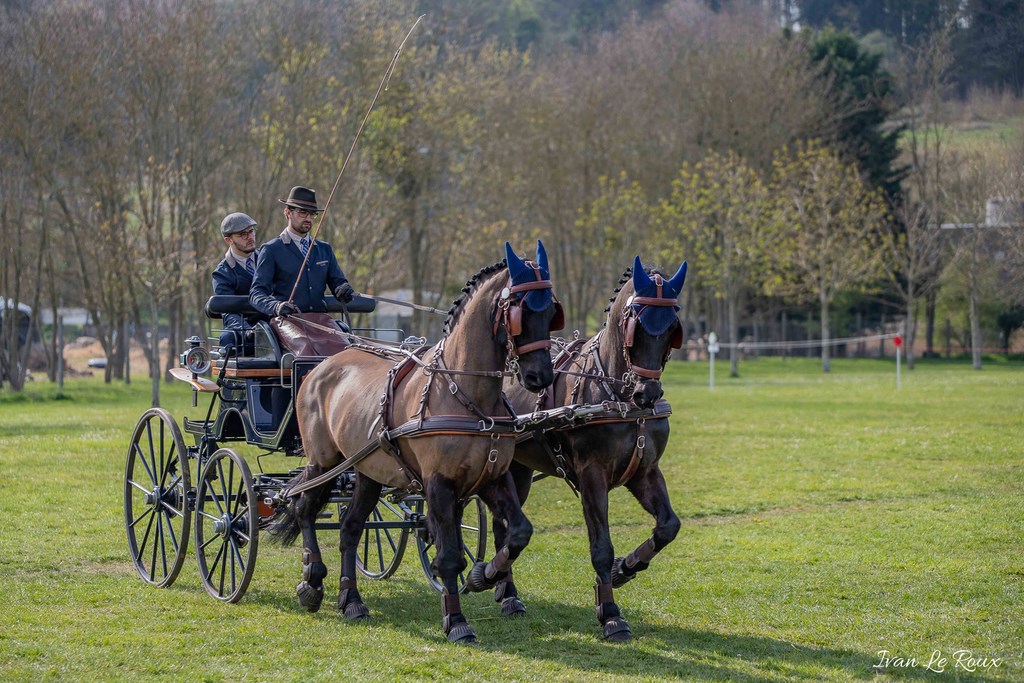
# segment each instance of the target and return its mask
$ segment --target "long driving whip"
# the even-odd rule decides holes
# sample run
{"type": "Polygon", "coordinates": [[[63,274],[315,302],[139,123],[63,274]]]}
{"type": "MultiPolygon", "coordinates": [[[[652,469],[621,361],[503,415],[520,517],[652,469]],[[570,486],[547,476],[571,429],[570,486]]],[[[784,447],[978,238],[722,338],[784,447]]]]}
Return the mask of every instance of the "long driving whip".
{"type": "MultiPolygon", "coordinates": [[[[320,219],[314,227],[311,238],[311,248],[323,223],[342,178],[356,147],[357,142],[381,93],[385,88],[395,68],[400,55],[407,41],[420,22],[425,16],[425,14],[418,17],[398,46],[390,62],[366,112],[358,128],[340,171],[320,215],[320,219]]],[[[287,303],[292,303],[302,274],[306,267],[311,249],[306,253],[290,295],[287,303]]]]}

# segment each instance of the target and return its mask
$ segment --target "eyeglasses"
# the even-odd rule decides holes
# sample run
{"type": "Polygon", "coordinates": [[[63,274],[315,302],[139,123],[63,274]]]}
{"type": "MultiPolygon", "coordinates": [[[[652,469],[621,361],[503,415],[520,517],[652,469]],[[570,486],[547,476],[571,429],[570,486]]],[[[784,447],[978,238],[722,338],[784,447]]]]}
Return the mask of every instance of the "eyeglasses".
{"type": "Polygon", "coordinates": [[[255,228],[248,228],[248,229],[234,233],[232,233],[236,236],[240,236],[244,238],[247,238],[255,234],[255,228]]]}
{"type": "Polygon", "coordinates": [[[291,211],[301,217],[309,217],[311,218],[316,216],[318,212],[301,209],[291,208],[291,211]]]}

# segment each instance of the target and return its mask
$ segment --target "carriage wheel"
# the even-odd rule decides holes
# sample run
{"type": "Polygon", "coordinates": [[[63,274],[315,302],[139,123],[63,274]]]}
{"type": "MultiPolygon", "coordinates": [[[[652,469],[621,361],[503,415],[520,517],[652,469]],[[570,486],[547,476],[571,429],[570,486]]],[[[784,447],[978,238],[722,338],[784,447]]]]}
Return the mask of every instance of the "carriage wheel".
{"type": "Polygon", "coordinates": [[[229,603],[238,602],[246,591],[253,574],[258,546],[258,526],[257,501],[251,473],[245,460],[234,449],[222,448],[212,455],[203,469],[198,485],[196,502],[195,547],[201,578],[208,593],[213,597],[229,603]]]}
{"type": "MultiPolygon", "coordinates": [[[[486,506],[479,497],[473,495],[470,499],[463,501],[462,535],[463,539],[463,551],[467,561],[467,569],[458,576],[459,593],[464,592],[467,572],[478,562],[482,560],[487,550],[487,517],[486,506]]],[[[436,552],[428,530],[425,526],[417,535],[417,545],[420,562],[424,572],[434,589],[440,593],[443,589],[443,584],[432,572],[430,565],[436,552]]],[[[425,514],[425,500],[416,502],[416,512],[425,514]]]]}
{"type": "Polygon", "coordinates": [[[130,556],[139,575],[143,580],[159,587],[166,587],[173,583],[183,564],[190,532],[191,508],[189,497],[192,493],[187,451],[179,428],[167,411],[154,407],[143,414],[135,428],[127,455],[124,484],[124,511],[130,556]]]}
{"type": "Polygon", "coordinates": [[[368,518],[357,551],[356,558],[358,571],[364,576],[371,579],[385,579],[394,574],[400,564],[406,548],[410,531],[408,527],[400,528],[399,524],[405,524],[408,520],[409,508],[402,503],[393,503],[382,497],[368,518]]]}

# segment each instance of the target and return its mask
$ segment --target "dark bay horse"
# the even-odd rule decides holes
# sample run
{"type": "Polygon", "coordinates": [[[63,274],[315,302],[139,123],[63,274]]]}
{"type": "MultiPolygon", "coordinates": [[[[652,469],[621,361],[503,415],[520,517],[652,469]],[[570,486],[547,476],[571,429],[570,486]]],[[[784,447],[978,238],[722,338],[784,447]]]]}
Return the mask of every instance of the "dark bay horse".
{"type": "MultiPolygon", "coordinates": [[[[579,493],[588,530],[592,563],[597,575],[595,591],[597,617],[606,639],[621,642],[631,639],[630,629],[613,598],[613,591],[635,577],[677,534],[681,523],[672,508],[659,462],[668,442],[670,408],[662,398],[661,375],[672,349],[680,347],[683,335],[676,302],[684,282],[687,266],[685,261],[670,280],[656,271],[646,272],[637,256],[633,268],[625,273],[607,309],[606,325],[590,340],[577,340],[564,349],[556,361],[556,381],[539,399],[509,384],[505,387],[517,414],[540,408],[580,404],[608,404],[609,410],[589,423],[571,429],[541,433],[518,443],[511,469],[521,503],[527,500],[535,471],[563,477],[579,493]],[[653,535],[624,558],[615,556],[608,523],[608,494],[611,488],[624,485],[655,520],[653,535]]],[[[502,614],[513,615],[525,612],[510,573],[496,586],[495,599],[502,603],[502,614]]],[[[493,525],[496,547],[505,543],[505,526],[496,518],[493,525]]]]}
{"type": "Polygon", "coordinates": [[[285,544],[303,535],[303,579],[297,588],[300,603],[311,612],[320,609],[326,573],[313,523],[329,497],[333,477],[318,486],[312,481],[344,462],[355,460],[355,492],[341,523],[341,562],[338,607],[349,620],[370,615],[356,587],[357,547],[366,519],[379,500],[383,486],[410,491],[423,491],[427,504],[428,527],[437,550],[431,569],[443,584],[442,608],[444,632],[452,642],[475,642],[476,636],[459,608],[458,576],[466,567],[461,535],[462,500],[477,492],[494,514],[507,521],[505,542],[486,569],[490,588],[507,572],[530,538],[533,528],[523,514],[508,469],[514,453],[514,434],[494,431],[494,416],[507,416],[502,397],[503,378],[513,375],[524,392],[537,392],[552,384],[549,330],[561,328],[562,310],[551,290],[546,253],[538,241],[536,261],[521,261],[506,242],[506,261],[480,270],[467,284],[449,312],[440,343],[397,362],[380,348],[356,344],[326,359],[305,378],[298,393],[296,406],[303,446],[308,460],[303,472],[285,488],[291,502],[277,513],[271,531],[285,544]]]}

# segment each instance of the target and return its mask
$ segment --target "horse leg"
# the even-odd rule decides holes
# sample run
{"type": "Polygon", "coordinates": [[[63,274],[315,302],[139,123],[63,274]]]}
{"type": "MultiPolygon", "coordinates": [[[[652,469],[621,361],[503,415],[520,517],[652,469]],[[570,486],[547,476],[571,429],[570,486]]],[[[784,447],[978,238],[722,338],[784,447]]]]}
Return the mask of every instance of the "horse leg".
{"type": "Polygon", "coordinates": [[[638,572],[647,569],[654,556],[675,538],[681,525],[678,517],[671,506],[664,478],[659,467],[655,466],[647,470],[642,476],[634,478],[625,485],[643,508],[655,518],[655,527],[651,536],[624,558],[620,557],[615,558],[612,570],[612,585],[617,589],[634,578],[638,572]]]}
{"type": "Polygon", "coordinates": [[[476,634],[461,611],[458,576],[467,567],[462,547],[461,528],[462,508],[456,496],[454,482],[440,475],[435,475],[426,481],[427,519],[430,532],[437,552],[431,564],[431,570],[443,583],[442,599],[443,629],[450,642],[468,644],[477,642],[476,634]]]}
{"type": "Polygon", "coordinates": [[[356,559],[358,546],[367,518],[379,500],[382,487],[381,484],[357,472],[351,501],[341,521],[340,538],[340,546],[342,563],[337,607],[349,621],[369,618],[369,611],[363,602],[358,591],[356,578],[357,574],[356,559]]]}
{"type": "MultiPolygon", "coordinates": [[[[495,585],[494,596],[495,601],[501,604],[503,616],[513,617],[525,614],[526,610],[525,605],[519,600],[518,591],[513,579],[513,569],[509,568],[508,574],[495,585]]],[[[517,495],[521,505],[525,503],[532,485],[533,470],[514,461],[508,469],[514,482],[517,495]]],[[[496,551],[507,544],[507,521],[498,517],[492,512],[492,530],[495,541],[494,546],[496,551]]]]}
{"type": "MultiPolygon", "coordinates": [[[[532,525],[523,513],[512,474],[508,471],[503,476],[482,488],[480,492],[481,497],[487,504],[495,519],[495,527],[503,526],[502,541],[491,561],[487,563],[479,562],[472,568],[466,582],[466,591],[475,592],[502,585],[501,589],[496,589],[496,600],[501,595],[503,615],[509,616],[525,613],[525,608],[514,595],[509,594],[509,583],[500,583],[510,576],[512,564],[529,542],[532,532],[532,525]]],[[[515,590],[513,583],[510,590],[515,590]]]]}
{"type": "Polygon", "coordinates": [[[631,633],[628,623],[622,618],[618,605],[614,602],[612,586],[612,566],[614,554],[608,523],[608,492],[609,486],[605,473],[598,468],[588,468],[579,474],[581,501],[589,538],[592,564],[596,572],[595,599],[597,619],[602,626],[605,639],[614,642],[628,642],[631,638],[631,633]]]}
{"type": "MultiPolygon", "coordinates": [[[[299,526],[303,538],[302,571],[302,580],[295,589],[300,603],[308,612],[317,612],[320,608],[324,594],[323,581],[327,574],[327,569],[322,560],[315,529],[315,521],[318,514],[326,504],[331,492],[331,484],[327,483],[319,487],[303,492],[294,505],[294,517],[299,526]]],[[[305,481],[310,480],[323,473],[326,469],[309,463],[305,471],[305,481]]]]}

